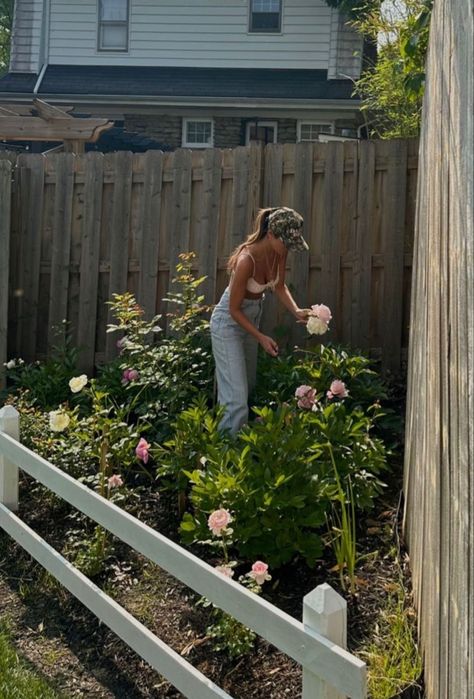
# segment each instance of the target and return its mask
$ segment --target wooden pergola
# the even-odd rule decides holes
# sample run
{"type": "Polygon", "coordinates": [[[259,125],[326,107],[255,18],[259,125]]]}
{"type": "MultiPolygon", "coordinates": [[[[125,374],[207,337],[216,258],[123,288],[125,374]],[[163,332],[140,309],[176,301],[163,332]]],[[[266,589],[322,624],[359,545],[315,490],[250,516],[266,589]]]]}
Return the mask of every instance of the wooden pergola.
{"type": "Polygon", "coordinates": [[[96,142],[102,134],[114,126],[113,122],[107,119],[90,117],[76,118],[71,115],[72,107],[57,107],[49,104],[39,99],[34,99],[32,106],[20,105],[0,105],[0,140],[17,141],[62,141],[64,152],[84,153],[86,142],[96,142]]]}

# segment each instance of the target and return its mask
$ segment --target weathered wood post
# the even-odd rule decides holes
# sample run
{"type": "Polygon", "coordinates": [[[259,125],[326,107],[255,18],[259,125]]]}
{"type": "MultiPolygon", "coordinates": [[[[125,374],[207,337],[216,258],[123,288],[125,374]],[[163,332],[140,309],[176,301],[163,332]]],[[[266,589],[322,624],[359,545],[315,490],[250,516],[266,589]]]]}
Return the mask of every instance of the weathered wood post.
{"type": "MultiPolygon", "coordinates": [[[[325,583],[320,585],[303,598],[303,623],[305,627],[317,632],[343,649],[347,648],[347,603],[329,584],[325,583]]],[[[343,699],[342,695],[308,670],[304,668],[303,675],[303,688],[302,699],[343,699]]]]}
{"type": "MultiPolygon", "coordinates": [[[[4,456],[2,454],[0,449],[0,502],[14,512],[18,510],[18,494],[19,472],[18,467],[4,456]]],[[[8,435],[14,439],[19,440],[19,413],[13,406],[7,405],[0,409],[0,431],[8,435]]]]}
{"type": "Polygon", "coordinates": [[[433,4],[420,147],[410,329],[405,465],[405,513],[404,530],[409,549],[414,593],[424,665],[426,699],[471,699],[474,695],[474,444],[474,31],[474,6],[472,0],[436,0],[433,4]]]}
{"type": "Polygon", "coordinates": [[[10,244],[11,189],[11,163],[7,160],[0,160],[0,388],[3,388],[5,379],[4,363],[7,361],[7,341],[9,284],[10,244]]]}

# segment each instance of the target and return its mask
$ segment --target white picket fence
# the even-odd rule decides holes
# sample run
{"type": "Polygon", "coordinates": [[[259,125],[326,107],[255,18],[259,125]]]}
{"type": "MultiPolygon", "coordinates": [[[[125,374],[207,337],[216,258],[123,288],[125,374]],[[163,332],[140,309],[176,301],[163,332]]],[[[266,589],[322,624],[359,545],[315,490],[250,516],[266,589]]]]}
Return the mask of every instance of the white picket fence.
{"type": "Polygon", "coordinates": [[[18,490],[19,468],[24,471],[166,571],[234,617],[302,665],[303,671],[303,699],[366,699],[366,666],[361,660],[346,651],[346,603],[328,584],[321,585],[304,597],[302,623],[239,584],[215,571],[212,567],[66,474],[19,442],[19,414],[11,405],[0,410],[0,526],[90,610],[185,696],[191,699],[232,698],[169,647],[86,577],[14,514],[18,509],[18,490]]]}

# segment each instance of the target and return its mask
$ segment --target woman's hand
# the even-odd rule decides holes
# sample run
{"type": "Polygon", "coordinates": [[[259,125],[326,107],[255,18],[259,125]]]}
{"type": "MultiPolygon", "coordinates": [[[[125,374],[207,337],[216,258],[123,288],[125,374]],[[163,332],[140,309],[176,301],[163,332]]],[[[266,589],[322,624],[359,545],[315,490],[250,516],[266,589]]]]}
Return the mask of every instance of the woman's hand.
{"type": "Polygon", "coordinates": [[[310,314],[311,314],[311,309],[305,309],[297,308],[295,312],[295,317],[297,318],[297,322],[300,323],[306,323],[310,314]]]}
{"type": "Polygon", "coordinates": [[[265,335],[260,335],[259,342],[262,347],[266,352],[272,356],[277,356],[279,351],[277,343],[270,337],[265,335]]]}

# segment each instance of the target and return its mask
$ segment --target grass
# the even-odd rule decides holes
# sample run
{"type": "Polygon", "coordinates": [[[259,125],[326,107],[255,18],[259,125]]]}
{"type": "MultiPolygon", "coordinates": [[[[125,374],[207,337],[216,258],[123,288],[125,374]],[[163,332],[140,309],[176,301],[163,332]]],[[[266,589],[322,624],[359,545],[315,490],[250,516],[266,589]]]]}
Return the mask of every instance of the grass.
{"type": "Polygon", "coordinates": [[[402,586],[390,594],[385,606],[381,611],[374,638],[361,654],[368,664],[368,678],[369,698],[374,699],[390,699],[409,686],[417,687],[422,670],[422,661],[415,641],[414,612],[406,603],[402,586]]]}
{"type": "Polygon", "coordinates": [[[29,669],[27,663],[19,657],[15,649],[10,640],[7,628],[2,624],[0,627],[0,695],[1,699],[60,699],[60,695],[54,691],[46,681],[29,669]]]}

